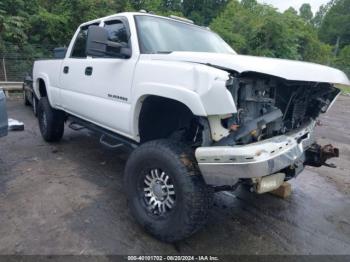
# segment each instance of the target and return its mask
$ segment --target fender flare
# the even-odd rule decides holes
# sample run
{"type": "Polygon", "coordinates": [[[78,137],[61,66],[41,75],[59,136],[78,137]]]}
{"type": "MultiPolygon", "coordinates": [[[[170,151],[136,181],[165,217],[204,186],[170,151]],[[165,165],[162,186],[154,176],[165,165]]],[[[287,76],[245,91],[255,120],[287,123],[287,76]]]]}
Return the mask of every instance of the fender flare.
{"type": "Polygon", "coordinates": [[[43,80],[45,85],[47,94],[49,101],[51,101],[51,95],[49,86],[50,86],[49,76],[48,75],[44,73],[41,73],[36,76],[35,81],[33,81],[33,89],[36,96],[40,99],[41,95],[40,96],[39,85],[39,81],[40,79],[43,80]]]}
{"type": "Polygon", "coordinates": [[[137,87],[134,92],[133,97],[135,98],[132,103],[132,112],[130,116],[131,118],[130,124],[131,124],[130,130],[135,134],[135,138],[139,138],[139,132],[138,128],[139,116],[142,108],[142,104],[145,99],[150,96],[156,96],[170,99],[175,100],[185,105],[194,115],[199,116],[207,116],[207,113],[201,100],[200,96],[196,93],[188,89],[180,87],[168,85],[162,85],[154,83],[152,84],[142,84],[137,87]]]}

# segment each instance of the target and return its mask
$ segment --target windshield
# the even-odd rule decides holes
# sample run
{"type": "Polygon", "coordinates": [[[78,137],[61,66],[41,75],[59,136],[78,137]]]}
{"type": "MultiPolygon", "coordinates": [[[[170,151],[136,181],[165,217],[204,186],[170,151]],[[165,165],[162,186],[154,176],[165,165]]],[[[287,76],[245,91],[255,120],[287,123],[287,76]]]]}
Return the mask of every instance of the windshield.
{"type": "Polygon", "coordinates": [[[216,34],[204,28],[186,23],[169,19],[158,17],[139,15],[140,16],[135,16],[139,39],[141,53],[165,53],[175,51],[205,52],[216,53],[223,53],[236,54],[229,45],[216,34]]]}

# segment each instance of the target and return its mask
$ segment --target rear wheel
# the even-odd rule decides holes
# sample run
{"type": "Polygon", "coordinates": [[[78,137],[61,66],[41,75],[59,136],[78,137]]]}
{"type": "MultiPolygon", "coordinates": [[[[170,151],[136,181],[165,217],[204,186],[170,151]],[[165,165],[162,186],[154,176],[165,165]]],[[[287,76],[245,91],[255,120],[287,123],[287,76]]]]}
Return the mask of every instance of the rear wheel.
{"type": "Polygon", "coordinates": [[[23,93],[24,105],[26,106],[30,106],[31,105],[27,96],[27,92],[23,89],[23,93]]]}
{"type": "Polygon", "coordinates": [[[35,96],[34,94],[32,98],[32,102],[33,112],[35,116],[37,116],[38,102],[38,100],[35,96]]]}
{"type": "Polygon", "coordinates": [[[39,102],[38,109],[38,118],[39,126],[42,136],[46,142],[58,142],[62,138],[64,131],[64,125],[65,115],[63,111],[52,108],[47,97],[42,97],[39,102]]]}
{"type": "Polygon", "coordinates": [[[141,146],[132,153],[127,163],[125,173],[125,183],[131,211],[136,219],[147,231],[160,240],[167,242],[175,242],[190,236],[201,228],[206,222],[208,211],[212,202],[212,195],[199,172],[195,160],[191,151],[186,149],[186,146],[170,140],[159,140],[146,143],[141,146]]]}

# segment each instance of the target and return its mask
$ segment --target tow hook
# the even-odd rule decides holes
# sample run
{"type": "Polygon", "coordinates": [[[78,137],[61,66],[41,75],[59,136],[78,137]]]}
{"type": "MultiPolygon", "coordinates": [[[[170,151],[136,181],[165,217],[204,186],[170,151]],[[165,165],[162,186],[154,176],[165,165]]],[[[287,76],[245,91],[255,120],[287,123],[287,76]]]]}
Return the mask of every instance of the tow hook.
{"type": "Polygon", "coordinates": [[[306,159],[305,164],[306,165],[317,167],[326,166],[331,168],[335,168],[337,167],[333,164],[329,164],[325,162],[331,158],[339,157],[339,149],[334,147],[330,144],[329,145],[321,146],[317,144],[313,144],[306,152],[305,155],[306,159]]]}

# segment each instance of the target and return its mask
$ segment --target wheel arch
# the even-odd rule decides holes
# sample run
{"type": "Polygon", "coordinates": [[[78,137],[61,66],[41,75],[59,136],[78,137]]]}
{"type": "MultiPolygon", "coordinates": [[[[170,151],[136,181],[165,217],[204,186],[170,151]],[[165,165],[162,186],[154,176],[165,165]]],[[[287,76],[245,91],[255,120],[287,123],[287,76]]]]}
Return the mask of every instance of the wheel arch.
{"type": "Polygon", "coordinates": [[[148,134],[158,128],[156,126],[162,124],[158,121],[163,121],[164,127],[168,127],[168,130],[161,129],[164,131],[175,131],[176,127],[175,122],[178,122],[179,126],[187,122],[192,118],[206,115],[205,111],[202,104],[191,106],[195,100],[191,101],[191,105],[184,99],[177,99],[173,97],[155,94],[144,94],[138,98],[134,106],[133,119],[133,130],[136,135],[139,142],[146,142],[152,140],[150,137],[155,139],[166,138],[157,133],[159,137],[155,134],[148,134]],[[169,113],[169,120],[163,115],[169,113]],[[147,124],[151,120],[153,127],[147,124]],[[176,118],[176,113],[178,113],[180,117],[176,118]],[[146,124],[149,127],[145,127],[146,124]]]}
{"type": "Polygon", "coordinates": [[[186,88],[176,86],[164,85],[160,85],[152,83],[137,85],[133,92],[132,96],[135,97],[132,107],[131,120],[131,127],[130,129],[133,133],[136,140],[140,142],[139,122],[140,118],[140,114],[142,110],[143,104],[146,99],[152,97],[157,97],[165,99],[172,100],[176,101],[186,108],[191,111],[194,116],[207,116],[206,111],[199,95],[193,91],[186,88]]]}
{"type": "Polygon", "coordinates": [[[50,105],[53,102],[50,88],[50,81],[48,75],[46,74],[40,73],[42,74],[38,74],[33,81],[33,89],[36,96],[40,101],[41,96],[42,97],[46,97],[49,99],[50,105]]]}
{"type": "Polygon", "coordinates": [[[33,87],[35,95],[40,99],[42,97],[48,97],[50,101],[50,96],[48,91],[49,81],[48,77],[47,77],[44,75],[39,75],[33,82],[33,87]]]}

